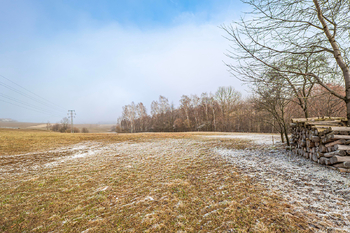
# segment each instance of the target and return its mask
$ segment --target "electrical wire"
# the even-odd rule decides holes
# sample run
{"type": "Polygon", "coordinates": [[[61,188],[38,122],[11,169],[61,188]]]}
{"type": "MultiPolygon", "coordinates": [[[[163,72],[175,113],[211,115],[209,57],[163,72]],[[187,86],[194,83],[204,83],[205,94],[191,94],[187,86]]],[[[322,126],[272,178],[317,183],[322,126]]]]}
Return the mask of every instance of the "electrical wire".
{"type": "Polygon", "coordinates": [[[27,106],[28,106],[33,109],[34,109],[50,114],[58,114],[56,113],[55,113],[34,105],[17,99],[10,96],[8,96],[2,93],[0,93],[0,97],[2,97],[14,102],[27,106]]]}
{"type": "Polygon", "coordinates": [[[50,114],[52,113],[48,113],[40,111],[33,109],[23,106],[12,103],[4,100],[0,99],[0,101],[10,104],[16,106],[28,109],[39,113],[42,113],[53,116],[61,117],[61,116],[50,114]]]}
{"type": "Polygon", "coordinates": [[[64,112],[61,110],[55,109],[51,106],[42,101],[38,100],[27,94],[22,92],[22,91],[17,90],[17,89],[10,86],[2,82],[0,82],[0,86],[2,86],[19,94],[34,101],[43,105],[49,108],[50,108],[55,111],[60,113],[64,112]]]}
{"type": "Polygon", "coordinates": [[[66,109],[46,99],[40,96],[20,85],[9,79],[2,75],[0,75],[0,77],[1,77],[12,83],[21,88],[34,95],[47,102],[48,103],[50,103],[52,105],[62,109],[65,111],[66,111],[66,109]]]}

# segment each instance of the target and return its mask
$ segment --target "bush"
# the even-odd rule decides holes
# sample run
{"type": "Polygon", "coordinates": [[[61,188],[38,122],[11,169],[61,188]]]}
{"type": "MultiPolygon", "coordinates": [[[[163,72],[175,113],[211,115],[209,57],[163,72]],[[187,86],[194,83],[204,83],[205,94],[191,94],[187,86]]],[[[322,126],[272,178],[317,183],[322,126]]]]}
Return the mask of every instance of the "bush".
{"type": "Polygon", "coordinates": [[[82,127],[82,133],[89,133],[89,130],[88,129],[84,127],[83,129],[82,127]]]}
{"type": "Polygon", "coordinates": [[[51,127],[51,130],[56,132],[60,131],[60,124],[57,123],[55,124],[51,127]]]}

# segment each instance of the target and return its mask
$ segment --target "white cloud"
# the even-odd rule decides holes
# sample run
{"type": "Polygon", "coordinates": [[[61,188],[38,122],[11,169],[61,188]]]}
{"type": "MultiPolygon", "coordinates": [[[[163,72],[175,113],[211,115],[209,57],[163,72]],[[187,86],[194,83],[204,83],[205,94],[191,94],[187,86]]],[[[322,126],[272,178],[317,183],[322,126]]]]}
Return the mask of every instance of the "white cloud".
{"type": "MultiPolygon", "coordinates": [[[[239,81],[229,75],[222,60],[230,61],[223,55],[229,44],[222,36],[224,34],[217,24],[200,24],[184,23],[175,27],[150,30],[123,27],[115,23],[107,25],[98,27],[85,27],[73,32],[61,33],[50,39],[34,37],[28,40],[27,50],[12,50],[4,55],[0,61],[7,68],[4,75],[14,80],[18,80],[28,88],[54,102],[69,109],[76,109],[78,122],[91,122],[115,120],[121,112],[122,106],[131,102],[142,102],[147,106],[160,95],[166,96],[177,105],[182,94],[199,94],[203,92],[215,92],[218,86],[233,85],[238,91],[243,91],[239,81]],[[20,77],[28,77],[26,80],[20,77]]],[[[24,121],[24,116],[19,116],[19,110],[7,107],[8,117],[24,121]]],[[[47,121],[36,114],[26,115],[30,121],[47,121]]],[[[58,121],[58,118],[48,118],[52,121],[58,121]]]]}

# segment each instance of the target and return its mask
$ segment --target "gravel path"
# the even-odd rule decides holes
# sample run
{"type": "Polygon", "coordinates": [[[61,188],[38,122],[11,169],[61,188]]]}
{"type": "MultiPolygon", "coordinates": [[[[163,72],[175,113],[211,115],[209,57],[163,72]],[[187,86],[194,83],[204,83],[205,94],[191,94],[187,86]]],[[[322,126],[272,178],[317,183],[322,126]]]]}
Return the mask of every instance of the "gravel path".
{"type": "Polygon", "coordinates": [[[214,153],[219,154],[229,162],[233,164],[244,173],[265,186],[271,193],[275,192],[281,195],[300,212],[305,213],[305,217],[309,218],[309,222],[317,229],[321,232],[350,232],[350,174],[343,174],[312,162],[302,157],[298,157],[290,156],[289,153],[280,150],[266,149],[259,150],[239,150],[213,149],[214,153]]]}

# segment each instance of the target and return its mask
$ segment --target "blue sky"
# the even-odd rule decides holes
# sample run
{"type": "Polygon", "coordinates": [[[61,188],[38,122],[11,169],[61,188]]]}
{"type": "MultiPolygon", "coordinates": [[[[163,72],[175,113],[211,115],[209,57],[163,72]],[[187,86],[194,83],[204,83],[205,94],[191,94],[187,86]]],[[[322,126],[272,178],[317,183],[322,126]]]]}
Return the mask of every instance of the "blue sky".
{"type": "MultiPolygon", "coordinates": [[[[223,38],[223,32],[218,26],[229,23],[239,18],[244,6],[237,0],[207,1],[183,1],[169,0],[159,1],[62,0],[58,1],[50,0],[0,0],[0,28],[2,36],[0,38],[0,74],[48,100],[66,109],[76,109],[78,123],[92,123],[102,121],[114,121],[121,114],[122,106],[128,104],[132,101],[142,102],[149,108],[152,101],[163,95],[176,105],[182,94],[200,94],[204,92],[214,92],[220,86],[231,85],[244,93],[244,87],[227,72],[224,62],[230,62],[224,55],[229,46],[229,42],[223,38]]],[[[20,121],[43,122],[58,122],[65,114],[65,110],[51,110],[57,112],[54,117],[5,103],[0,101],[0,118],[9,117],[20,121]]],[[[0,86],[0,93],[24,102],[39,105],[26,97],[0,86]]],[[[13,85],[0,77],[0,82],[13,85]]]]}

